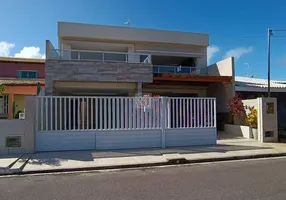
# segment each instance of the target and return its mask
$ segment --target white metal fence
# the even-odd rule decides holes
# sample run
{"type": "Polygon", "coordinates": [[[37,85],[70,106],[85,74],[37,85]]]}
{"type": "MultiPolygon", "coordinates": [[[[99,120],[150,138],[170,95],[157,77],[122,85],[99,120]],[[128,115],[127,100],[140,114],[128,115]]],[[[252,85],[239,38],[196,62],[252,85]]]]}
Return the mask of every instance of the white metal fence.
{"type": "Polygon", "coordinates": [[[37,132],[48,131],[67,131],[106,130],[122,130],[145,129],[168,129],[201,128],[212,128],[216,127],[216,104],[214,98],[199,98],[145,97],[75,97],[37,96],[37,132]]]}

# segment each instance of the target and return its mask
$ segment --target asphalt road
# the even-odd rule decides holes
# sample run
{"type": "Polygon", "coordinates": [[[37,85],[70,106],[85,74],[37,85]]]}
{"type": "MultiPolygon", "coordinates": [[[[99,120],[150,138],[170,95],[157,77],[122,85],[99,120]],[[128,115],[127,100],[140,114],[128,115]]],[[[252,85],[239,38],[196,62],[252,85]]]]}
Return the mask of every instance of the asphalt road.
{"type": "Polygon", "coordinates": [[[147,200],[164,200],[168,199],[185,200],[189,199],[194,200],[250,200],[254,199],[265,200],[286,200],[286,158],[279,159],[257,160],[242,161],[223,163],[218,163],[199,165],[148,169],[144,170],[135,170],[111,172],[96,172],[69,174],[31,176],[11,177],[8,178],[0,177],[0,200],[41,200],[43,199],[64,200],[84,199],[87,200],[105,200],[109,199],[136,200],[142,199],[147,200]]]}

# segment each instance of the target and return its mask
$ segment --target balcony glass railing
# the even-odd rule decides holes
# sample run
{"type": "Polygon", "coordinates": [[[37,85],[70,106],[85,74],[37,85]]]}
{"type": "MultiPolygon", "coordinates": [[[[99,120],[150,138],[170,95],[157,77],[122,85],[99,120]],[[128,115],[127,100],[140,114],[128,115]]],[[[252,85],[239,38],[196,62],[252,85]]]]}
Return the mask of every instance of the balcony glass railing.
{"type": "Polygon", "coordinates": [[[101,61],[117,62],[136,63],[151,63],[151,56],[146,54],[127,53],[121,52],[109,52],[95,51],[91,51],[83,50],[85,51],[79,50],[64,50],[52,49],[54,50],[50,50],[50,53],[48,59],[65,60],[80,60],[101,61]]]}
{"type": "Polygon", "coordinates": [[[171,66],[159,65],[155,65],[157,66],[153,66],[153,73],[158,74],[171,74],[194,75],[206,75],[208,74],[207,69],[207,67],[195,67],[171,66]]]}

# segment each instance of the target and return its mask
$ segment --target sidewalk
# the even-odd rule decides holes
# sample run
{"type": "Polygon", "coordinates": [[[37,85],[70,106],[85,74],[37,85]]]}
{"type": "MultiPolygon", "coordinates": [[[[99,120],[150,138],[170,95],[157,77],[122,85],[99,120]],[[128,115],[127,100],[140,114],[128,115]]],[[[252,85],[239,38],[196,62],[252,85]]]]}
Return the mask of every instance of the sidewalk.
{"type": "Polygon", "coordinates": [[[238,138],[232,139],[223,138],[223,139],[218,140],[218,144],[214,146],[200,146],[184,147],[161,149],[126,150],[94,151],[79,151],[57,152],[49,152],[6,158],[0,158],[0,174],[27,173],[47,172],[66,171],[97,169],[107,169],[133,167],[146,166],[166,165],[180,163],[190,163],[239,159],[260,158],[258,157],[286,156],[286,143],[260,143],[251,139],[238,138]]]}

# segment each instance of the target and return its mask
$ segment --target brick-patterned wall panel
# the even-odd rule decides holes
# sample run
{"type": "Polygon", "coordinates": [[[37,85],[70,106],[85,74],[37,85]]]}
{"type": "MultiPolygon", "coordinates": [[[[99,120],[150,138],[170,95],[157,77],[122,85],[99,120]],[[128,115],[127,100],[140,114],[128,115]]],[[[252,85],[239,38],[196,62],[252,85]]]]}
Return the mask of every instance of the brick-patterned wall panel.
{"type": "Polygon", "coordinates": [[[52,95],[53,81],[57,80],[74,81],[88,81],[111,82],[153,82],[153,74],[152,65],[147,63],[142,64],[134,63],[125,63],[107,62],[85,61],[67,61],[47,60],[46,63],[46,95],[52,95]]]}

